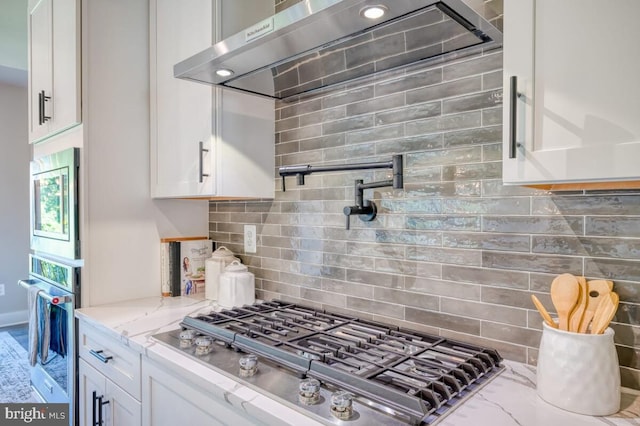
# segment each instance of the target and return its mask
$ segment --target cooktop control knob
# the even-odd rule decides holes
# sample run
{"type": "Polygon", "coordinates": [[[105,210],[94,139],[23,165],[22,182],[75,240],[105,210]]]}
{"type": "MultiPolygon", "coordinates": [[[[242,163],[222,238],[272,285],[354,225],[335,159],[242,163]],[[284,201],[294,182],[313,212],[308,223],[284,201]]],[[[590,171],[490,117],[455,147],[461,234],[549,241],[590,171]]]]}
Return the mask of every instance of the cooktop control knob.
{"type": "Polygon", "coordinates": [[[312,378],[308,378],[301,381],[299,385],[299,398],[300,402],[306,405],[312,405],[318,403],[320,396],[320,382],[317,380],[312,378]]]}
{"type": "Polygon", "coordinates": [[[252,354],[248,354],[241,357],[239,361],[240,368],[239,373],[241,377],[249,377],[253,376],[257,372],[258,366],[258,357],[252,354]]]}
{"type": "Polygon", "coordinates": [[[197,334],[195,330],[191,329],[185,329],[180,332],[179,337],[180,344],[180,348],[188,348],[192,346],[193,345],[193,341],[196,335],[197,334]]]}
{"type": "Polygon", "coordinates": [[[196,349],[196,355],[205,355],[210,353],[212,349],[212,340],[210,337],[206,336],[200,336],[195,339],[196,349]]]}
{"type": "Polygon", "coordinates": [[[332,415],[341,420],[348,420],[352,416],[353,412],[352,403],[353,395],[346,391],[337,391],[332,394],[331,399],[331,408],[330,408],[332,415]]]}

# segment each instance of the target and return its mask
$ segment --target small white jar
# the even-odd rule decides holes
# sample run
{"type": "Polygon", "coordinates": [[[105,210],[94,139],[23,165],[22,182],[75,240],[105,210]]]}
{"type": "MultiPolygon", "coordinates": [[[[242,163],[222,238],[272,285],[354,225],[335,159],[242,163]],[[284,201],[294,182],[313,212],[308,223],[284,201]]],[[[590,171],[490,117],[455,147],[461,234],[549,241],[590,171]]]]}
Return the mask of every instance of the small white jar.
{"type": "Polygon", "coordinates": [[[220,276],[220,283],[218,297],[218,304],[225,308],[230,308],[255,303],[255,278],[253,273],[247,271],[249,269],[238,261],[233,261],[230,265],[226,267],[224,271],[220,276]]]}
{"type": "Polygon", "coordinates": [[[213,252],[211,257],[205,260],[205,298],[211,300],[218,300],[219,279],[225,268],[234,261],[241,261],[227,248],[222,246],[213,252]]]}

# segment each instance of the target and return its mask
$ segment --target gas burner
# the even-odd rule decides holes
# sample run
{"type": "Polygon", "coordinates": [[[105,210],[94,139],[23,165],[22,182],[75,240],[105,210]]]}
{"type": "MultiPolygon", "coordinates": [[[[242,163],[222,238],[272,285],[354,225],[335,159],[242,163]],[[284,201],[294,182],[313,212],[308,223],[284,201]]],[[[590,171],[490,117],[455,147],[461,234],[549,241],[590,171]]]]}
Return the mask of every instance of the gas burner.
{"type": "Polygon", "coordinates": [[[336,418],[349,421],[353,425],[387,424],[392,425],[412,424],[417,425],[432,424],[463,401],[466,397],[502,371],[501,356],[494,350],[384,324],[279,301],[272,301],[185,318],[181,324],[184,330],[164,333],[154,337],[190,355],[201,355],[197,359],[263,390],[266,395],[274,394],[290,402],[294,408],[309,411],[331,422],[336,418]],[[213,343],[226,345],[229,350],[221,349],[212,352],[213,343]],[[260,360],[260,369],[258,373],[258,356],[260,360]]]}

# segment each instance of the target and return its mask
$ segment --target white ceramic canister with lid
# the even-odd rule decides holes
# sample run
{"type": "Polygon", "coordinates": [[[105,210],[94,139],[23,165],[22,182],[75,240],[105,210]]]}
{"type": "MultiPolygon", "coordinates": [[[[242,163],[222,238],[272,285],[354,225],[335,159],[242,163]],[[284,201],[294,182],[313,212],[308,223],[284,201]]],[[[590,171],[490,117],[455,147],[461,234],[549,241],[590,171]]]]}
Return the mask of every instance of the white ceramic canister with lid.
{"type": "Polygon", "coordinates": [[[240,261],[240,259],[236,258],[231,250],[223,246],[221,246],[211,254],[213,255],[205,261],[205,298],[211,300],[218,300],[219,279],[225,268],[234,261],[240,261]]]}
{"type": "Polygon", "coordinates": [[[249,272],[246,266],[237,261],[233,261],[220,276],[220,284],[218,296],[218,304],[225,308],[229,308],[255,303],[255,275],[249,272]]]}

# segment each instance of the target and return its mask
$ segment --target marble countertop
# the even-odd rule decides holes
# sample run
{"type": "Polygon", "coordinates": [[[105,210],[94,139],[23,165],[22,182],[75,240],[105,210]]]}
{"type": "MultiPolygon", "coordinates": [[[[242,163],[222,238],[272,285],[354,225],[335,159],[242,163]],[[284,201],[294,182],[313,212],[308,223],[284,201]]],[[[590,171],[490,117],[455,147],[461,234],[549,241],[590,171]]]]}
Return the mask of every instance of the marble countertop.
{"type": "MultiPolygon", "coordinates": [[[[208,389],[215,389],[223,401],[275,425],[318,425],[322,424],[289,407],[271,399],[152,339],[151,335],[179,328],[179,324],[184,316],[217,310],[218,306],[213,302],[194,297],[169,298],[154,297],[80,309],[76,311],[76,316],[116,338],[126,345],[155,361],[187,376],[191,382],[208,389]]],[[[474,425],[481,426],[522,425],[526,426],[559,425],[567,426],[600,425],[640,425],[640,392],[623,388],[621,411],[610,417],[594,417],[575,414],[557,408],[540,399],[536,394],[535,381],[536,376],[535,367],[506,360],[504,371],[441,421],[438,425],[447,426],[474,425]]]]}

